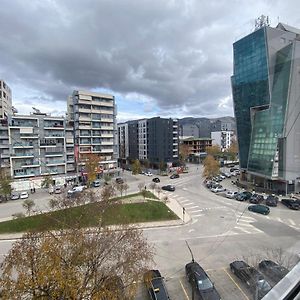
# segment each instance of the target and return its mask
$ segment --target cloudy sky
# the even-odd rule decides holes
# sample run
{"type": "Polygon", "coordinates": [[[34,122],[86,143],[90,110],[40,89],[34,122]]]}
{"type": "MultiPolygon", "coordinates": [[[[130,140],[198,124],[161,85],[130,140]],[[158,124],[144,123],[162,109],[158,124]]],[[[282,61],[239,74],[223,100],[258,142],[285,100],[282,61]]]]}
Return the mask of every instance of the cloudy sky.
{"type": "Polygon", "coordinates": [[[262,14],[270,16],[271,26],[276,26],[279,21],[300,28],[299,0],[240,1],[236,0],[118,0],[0,0],[0,78],[4,79],[13,91],[13,104],[21,113],[30,113],[32,105],[52,114],[61,114],[66,111],[66,98],[75,89],[82,89],[112,93],[116,98],[119,121],[159,115],[164,117],[203,116],[211,117],[233,115],[230,81],[232,70],[232,43],[254,30],[254,20],[262,14]]]}

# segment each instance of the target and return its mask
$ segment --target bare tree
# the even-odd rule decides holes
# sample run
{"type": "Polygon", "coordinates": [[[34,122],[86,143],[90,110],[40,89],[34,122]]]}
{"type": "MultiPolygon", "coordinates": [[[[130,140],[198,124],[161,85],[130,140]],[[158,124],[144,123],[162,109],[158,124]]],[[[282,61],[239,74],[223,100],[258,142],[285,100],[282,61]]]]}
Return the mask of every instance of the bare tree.
{"type": "Polygon", "coordinates": [[[157,186],[156,189],[158,195],[158,199],[160,197],[161,189],[161,187],[159,186],[157,186]]]}
{"type": "Polygon", "coordinates": [[[143,183],[139,183],[138,186],[139,191],[141,192],[144,187],[144,184],[143,183]]]}
{"type": "Polygon", "coordinates": [[[152,188],[153,193],[156,188],[156,186],[157,186],[155,182],[152,182],[149,186],[151,190],[152,188]]]}
{"type": "Polygon", "coordinates": [[[99,227],[91,229],[71,229],[67,231],[52,231],[28,233],[24,235],[22,239],[15,242],[1,265],[1,271],[2,275],[0,281],[3,299],[118,299],[132,299],[136,291],[136,282],[138,278],[147,268],[153,257],[153,250],[146,242],[141,231],[128,227],[123,227],[118,230],[110,230],[99,227]]]}
{"type": "Polygon", "coordinates": [[[116,184],[116,188],[119,192],[121,197],[123,196],[123,193],[130,187],[126,184],[128,183],[118,183],[120,184],[116,184]]]}
{"type": "Polygon", "coordinates": [[[30,216],[34,206],[35,206],[35,202],[31,199],[27,199],[25,200],[24,200],[22,205],[24,209],[25,209],[27,214],[30,216]]]}

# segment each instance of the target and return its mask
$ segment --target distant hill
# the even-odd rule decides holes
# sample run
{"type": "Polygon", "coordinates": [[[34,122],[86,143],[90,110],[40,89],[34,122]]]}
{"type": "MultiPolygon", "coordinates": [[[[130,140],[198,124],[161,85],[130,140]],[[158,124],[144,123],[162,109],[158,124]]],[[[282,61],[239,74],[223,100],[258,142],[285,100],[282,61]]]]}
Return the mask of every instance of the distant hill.
{"type": "Polygon", "coordinates": [[[208,122],[208,121],[211,123],[219,120],[223,122],[234,122],[235,124],[235,118],[230,116],[223,116],[225,117],[211,118],[207,118],[203,117],[197,118],[191,117],[187,117],[180,119],[179,120],[180,125],[203,123],[208,122]]]}

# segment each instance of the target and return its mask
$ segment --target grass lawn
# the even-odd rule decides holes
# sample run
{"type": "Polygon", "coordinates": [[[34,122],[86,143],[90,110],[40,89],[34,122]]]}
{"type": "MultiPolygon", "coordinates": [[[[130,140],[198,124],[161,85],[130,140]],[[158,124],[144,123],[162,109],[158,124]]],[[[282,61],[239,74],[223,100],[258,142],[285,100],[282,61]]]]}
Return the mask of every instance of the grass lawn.
{"type": "MultiPolygon", "coordinates": [[[[97,202],[80,206],[52,212],[18,219],[2,222],[0,222],[0,233],[9,233],[24,232],[32,230],[43,230],[65,228],[72,227],[79,223],[81,227],[97,226],[101,214],[98,210],[97,202]]],[[[150,201],[139,203],[115,204],[107,209],[104,214],[103,223],[106,225],[121,224],[169,220],[179,219],[164,203],[156,201],[150,201]]],[[[140,194],[132,194],[131,197],[136,197],[140,194]]],[[[130,199],[130,194],[125,197],[130,199]]],[[[121,196],[116,199],[120,200],[121,196]]]]}

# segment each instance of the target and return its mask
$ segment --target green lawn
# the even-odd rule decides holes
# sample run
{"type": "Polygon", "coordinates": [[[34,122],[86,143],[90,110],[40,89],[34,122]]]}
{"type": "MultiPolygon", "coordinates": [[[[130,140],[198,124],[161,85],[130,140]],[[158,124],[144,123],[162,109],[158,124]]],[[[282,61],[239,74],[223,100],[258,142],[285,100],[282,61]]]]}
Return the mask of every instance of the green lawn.
{"type": "MultiPolygon", "coordinates": [[[[66,228],[80,224],[80,227],[89,227],[95,226],[99,223],[99,219],[101,214],[97,202],[89,204],[43,214],[2,222],[0,222],[0,233],[7,233],[24,232],[32,230],[42,230],[66,228]]],[[[139,203],[115,204],[107,209],[105,213],[104,212],[103,224],[107,225],[157,221],[179,219],[164,203],[156,201],[150,201],[139,203]]],[[[140,194],[134,194],[130,197],[136,197],[140,194]]],[[[128,195],[126,198],[130,198],[128,195]]]]}

